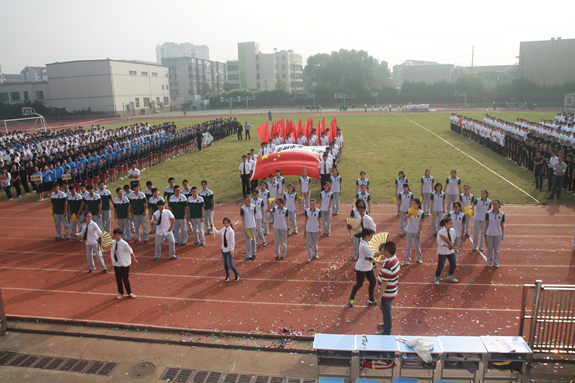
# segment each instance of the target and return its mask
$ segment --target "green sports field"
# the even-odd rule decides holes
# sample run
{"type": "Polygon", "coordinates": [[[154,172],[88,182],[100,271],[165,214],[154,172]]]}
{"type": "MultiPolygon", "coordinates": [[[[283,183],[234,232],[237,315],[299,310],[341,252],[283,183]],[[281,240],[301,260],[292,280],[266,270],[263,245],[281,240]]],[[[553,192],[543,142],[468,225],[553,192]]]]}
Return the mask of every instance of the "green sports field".
{"type": "MultiPolygon", "coordinates": [[[[370,182],[370,193],[373,202],[392,202],[398,170],[403,170],[411,184],[411,189],[417,197],[420,189],[420,178],[429,167],[436,180],[444,183],[451,169],[456,169],[463,184],[470,184],[472,194],[479,195],[480,189],[488,189],[491,199],[498,198],[504,203],[532,204],[537,202],[546,203],[546,193],[535,191],[533,175],[507,160],[469,140],[450,132],[449,113],[434,113],[387,114],[377,113],[336,114],[339,126],[342,130],[344,138],[344,150],[341,163],[338,168],[343,179],[343,191],[342,202],[352,202],[355,189],[355,182],[361,170],[365,171],[370,182]],[[437,137],[431,131],[462,151],[462,153],[437,137]],[[478,163],[466,155],[473,157],[478,163]]],[[[253,149],[257,151],[261,146],[256,131],[258,125],[267,120],[267,116],[241,116],[241,122],[248,121],[252,126],[252,140],[239,142],[234,135],[203,149],[201,153],[196,151],[145,170],[142,175],[142,181],[150,180],[162,191],[167,185],[167,177],[174,176],[178,185],[184,179],[188,179],[191,186],[200,186],[200,181],[206,178],[219,203],[241,201],[241,186],[238,168],[242,155],[253,149]]],[[[487,112],[508,121],[513,121],[518,117],[534,121],[555,116],[554,112],[487,112]]],[[[202,122],[208,118],[175,120],[179,128],[202,122]]],[[[575,199],[571,193],[562,193],[562,203],[574,203],[575,199]]],[[[290,117],[297,121],[301,116],[304,123],[307,116],[293,115],[275,115],[273,118],[290,117]]],[[[485,113],[465,113],[466,116],[482,119],[485,113]]],[[[288,176],[285,181],[297,184],[298,176],[288,176]]],[[[124,125],[120,123],[104,125],[109,129],[124,125]]],[[[126,183],[122,180],[111,186],[111,190],[126,183]]],[[[317,196],[319,192],[318,180],[312,192],[317,196]]],[[[328,125],[332,114],[325,114],[328,125]]],[[[319,117],[314,115],[314,126],[318,123],[319,117]]]]}

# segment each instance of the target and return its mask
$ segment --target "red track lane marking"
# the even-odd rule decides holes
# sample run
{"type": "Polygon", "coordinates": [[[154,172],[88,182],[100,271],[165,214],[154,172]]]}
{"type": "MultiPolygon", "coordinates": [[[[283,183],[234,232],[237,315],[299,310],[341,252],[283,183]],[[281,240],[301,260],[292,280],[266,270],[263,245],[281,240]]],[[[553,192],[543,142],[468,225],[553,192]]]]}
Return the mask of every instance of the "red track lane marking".
{"type": "MultiPolygon", "coordinates": [[[[233,304],[247,304],[253,306],[254,304],[261,305],[268,305],[273,306],[277,305],[285,307],[293,306],[308,307],[318,307],[337,308],[347,306],[342,304],[326,304],[285,302],[255,301],[242,301],[234,300],[233,304]]],[[[472,308],[427,307],[394,305],[394,309],[401,309],[436,310],[446,310],[467,311],[471,310],[478,311],[488,311],[519,312],[519,309],[472,308]]],[[[24,288],[3,287],[2,290],[36,291],[54,293],[59,295],[63,293],[70,294],[79,294],[114,297],[118,294],[114,293],[80,292],[65,290],[30,289],[24,288]]],[[[138,298],[143,298],[163,300],[191,301],[196,302],[230,303],[232,301],[226,300],[220,300],[204,299],[184,297],[180,298],[176,297],[139,295],[138,298]]]]}

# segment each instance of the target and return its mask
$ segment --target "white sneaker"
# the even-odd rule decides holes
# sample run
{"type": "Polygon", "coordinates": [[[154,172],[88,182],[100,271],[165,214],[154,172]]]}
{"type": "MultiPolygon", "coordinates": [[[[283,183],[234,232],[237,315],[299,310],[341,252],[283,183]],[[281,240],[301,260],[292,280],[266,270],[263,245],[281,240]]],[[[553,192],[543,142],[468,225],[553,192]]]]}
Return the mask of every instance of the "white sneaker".
{"type": "Polygon", "coordinates": [[[118,300],[122,298],[122,294],[118,294],[116,297],[117,301],[118,300]]]}

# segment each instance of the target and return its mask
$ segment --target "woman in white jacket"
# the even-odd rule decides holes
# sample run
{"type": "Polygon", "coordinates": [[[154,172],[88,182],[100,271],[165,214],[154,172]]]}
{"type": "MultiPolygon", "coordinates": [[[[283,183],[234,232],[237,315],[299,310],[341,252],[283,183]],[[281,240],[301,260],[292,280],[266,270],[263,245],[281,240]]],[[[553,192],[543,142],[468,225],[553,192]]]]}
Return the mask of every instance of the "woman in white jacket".
{"type": "Polygon", "coordinates": [[[366,278],[369,280],[369,295],[368,306],[377,306],[374,296],[374,292],[377,282],[375,274],[373,270],[373,258],[384,253],[380,252],[375,253],[369,249],[368,244],[375,231],[369,228],[364,228],[355,235],[356,237],[360,238],[359,251],[359,255],[355,267],[357,279],[350,296],[348,306],[353,307],[356,294],[363,285],[366,278]]]}
{"type": "Polygon", "coordinates": [[[235,243],[235,233],[233,227],[229,218],[224,216],[223,221],[224,226],[221,230],[217,230],[214,225],[215,234],[222,235],[222,244],[221,249],[224,267],[226,276],[225,279],[226,283],[230,278],[230,269],[234,272],[235,276],[235,281],[239,281],[240,277],[239,273],[233,263],[233,259],[232,252],[234,251],[235,243]]]}
{"type": "Polygon", "coordinates": [[[452,245],[441,237],[448,239],[451,243],[455,243],[456,233],[453,227],[453,221],[449,216],[440,221],[440,226],[441,228],[437,234],[438,250],[437,248],[438,258],[438,265],[435,274],[434,284],[439,284],[439,277],[443,270],[446,258],[449,260],[450,266],[447,279],[452,282],[457,282],[457,279],[453,275],[456,269],[457,264],[456,263],[455,251],[452,245]]]}

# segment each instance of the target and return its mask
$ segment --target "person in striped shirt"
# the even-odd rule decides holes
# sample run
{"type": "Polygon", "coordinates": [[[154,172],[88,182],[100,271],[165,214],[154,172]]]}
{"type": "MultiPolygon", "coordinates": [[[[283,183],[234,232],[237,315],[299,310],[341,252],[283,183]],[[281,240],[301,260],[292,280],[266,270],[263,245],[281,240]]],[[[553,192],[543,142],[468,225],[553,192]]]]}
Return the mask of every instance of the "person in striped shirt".
{"type": "Polygon", "coordinates": [[[383,323],[378,324],[379,331],[377,335],[390,335],[392,327],[392,318],[391,311],[393,299],[397,296],[398,287],[397,286],[399,277],[400,269],[399,261],[395,254],[396,252],[396,243],[389,241],[379,247],[383,247],[383,256],[386,258],[379,261],[374,262],[382,264],[380,272],[377,278],[378,292],[376,299],[376,304],[380,306],[383,317],[383,323]]]}

